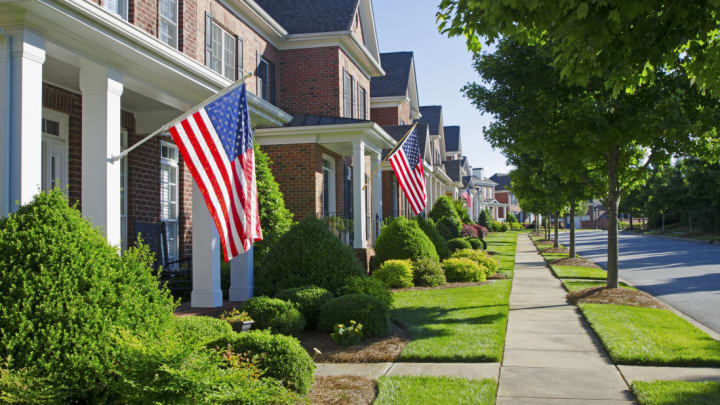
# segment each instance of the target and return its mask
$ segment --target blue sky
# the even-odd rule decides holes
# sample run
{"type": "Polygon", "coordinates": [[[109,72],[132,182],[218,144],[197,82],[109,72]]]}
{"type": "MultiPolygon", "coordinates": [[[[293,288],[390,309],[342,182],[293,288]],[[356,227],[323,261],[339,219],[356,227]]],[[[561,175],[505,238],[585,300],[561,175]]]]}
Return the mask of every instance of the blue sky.
{"type": "Polygon", "coordinates": [[[468,82],[481,80],[472,67],[472,58],[465,45],[463,38],[450,38],[438,32],[435,21],[435,14],[440,0],[374,0],[373,4],[380,52],[413,51],[416,65],[420,105],[443,105],[444,125],[460,125],[463,151],[468,156],[472,167],[483,167],[488,177],[494,173],[508,171],[504,158],[499,151],[493,151],[490,145],[483,139],[482,128],[490,123],[491,118],[480,113],[459,91],[468,82]]]}

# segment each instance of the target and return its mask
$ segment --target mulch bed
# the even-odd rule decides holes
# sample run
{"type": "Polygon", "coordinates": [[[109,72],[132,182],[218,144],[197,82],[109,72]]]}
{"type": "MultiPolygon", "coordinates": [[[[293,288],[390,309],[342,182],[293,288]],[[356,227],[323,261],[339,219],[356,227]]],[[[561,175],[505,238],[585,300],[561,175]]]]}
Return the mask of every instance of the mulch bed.
{"type": "Polygon", "coordinates": [[[488,280],[509,279],[508,278],[504,273],[498,272],[487,277],[488,280]]]}
{"type": "Polygon", "coordinates": [[[306,331],[300,337],[300,343],[316,362],[351,363],[363,363],[392,362],[396,360],[409,341],[409,334],[405,329],[393,323],[391,335],[387,337],[371,339],[355,346],[345,347],[335,343],[327,333],[315,331],[306,331]]]}
{"type": "Polygon", "coordinates": [[[356,376],[317,376],[309,394],[308,398],[312,404],[333,405],[369,405],[375,400],[377,393],[376,382],[370,379],[356,376]]]}
{"type": "Polygon", "coordinates": [[[565,258],[552,260],[550,263],[551,265],[564,266],[576,266],[598,268],[602,268],[594,263],[585,259],[575,257],[577,258],[565,258]]]}
{"type": "Polygon", "coordinates": [[[222,307],[216,308],[194,308],[190,307],[190,302],[189,300],[182,303],[175,311],[175,315],[180,317],[185,316],[192,316],[197,315],[214,317],[219,318],[224,312],[229,311],[235,308],[238,308],[244,304],[241,302],[234,302],[224,301],[222,307]]]}
{"type": "Polygon", "coordinates": [[[568,301],[572,304],[585,303],[606,304],[623,305],[654,308],[665,309],[668,307],[651,295],[644,292],[625,288],[594,287],[582,290],[571,292],[567,294],[568,301]]]}
{"type": "Polygon", "coordinates": [[[541,251],[543,253],[569,253],[569,251],[567,248],[563,247],[559,247],[555,248],[556,247],[549,247],[551,248],[546,248],[541,251]]]}

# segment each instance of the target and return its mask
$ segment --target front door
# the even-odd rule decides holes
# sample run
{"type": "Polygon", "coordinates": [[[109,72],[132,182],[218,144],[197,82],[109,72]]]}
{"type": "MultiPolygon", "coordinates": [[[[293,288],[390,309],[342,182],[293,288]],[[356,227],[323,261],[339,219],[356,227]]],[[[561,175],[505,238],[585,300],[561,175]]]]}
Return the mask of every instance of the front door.
{"type": "Polygon", "coordinates": [[[42,126],[42,167],[41,186],[43,191],[49,191],[56,187],[67,194],[68,190],[68,121],[67,115],[51,110],[43,109],[42,126]]]}

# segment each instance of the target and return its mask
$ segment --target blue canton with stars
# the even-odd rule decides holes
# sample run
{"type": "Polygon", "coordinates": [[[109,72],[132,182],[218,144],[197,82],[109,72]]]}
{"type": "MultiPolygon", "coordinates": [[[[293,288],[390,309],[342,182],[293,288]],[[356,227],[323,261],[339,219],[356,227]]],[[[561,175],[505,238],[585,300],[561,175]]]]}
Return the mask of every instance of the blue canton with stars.
{"type": "Polygon", "coordinates": [[[238,155],[245,153],[248,149],[253,147],[253,136],[250,124],[249,110],[247,100],[246,86],[244,84],[205,106],[207,114],[221,142],[230,162],[234,161],[238,155]]]}
{"type": "Polygon", "coordinates": [[[420,153],[417,133],[414,129],[403,144],[402,148],[408,160],[409,165],[413,170],[417,167],[420,161],[420,153]]]}

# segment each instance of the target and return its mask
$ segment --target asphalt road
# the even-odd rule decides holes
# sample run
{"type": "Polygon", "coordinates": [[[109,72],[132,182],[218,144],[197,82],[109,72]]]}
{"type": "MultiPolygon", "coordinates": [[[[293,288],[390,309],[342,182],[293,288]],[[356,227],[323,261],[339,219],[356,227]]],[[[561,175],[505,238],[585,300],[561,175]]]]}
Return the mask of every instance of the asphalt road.
{"type": "MultiPolygon", "coordinates": [[[[720,333],[720,245],[625,233],[620,232],[619,237],[619,256],[620,278],[653,295],[710,328],[720,333]]],[[[576,247],[579,254],[607,269],[607,231],[578,231],[576,235],[576,247]]],[[[569,232],[562,232],[559,241],[567,246],[569,242],[569,232]]]]}

